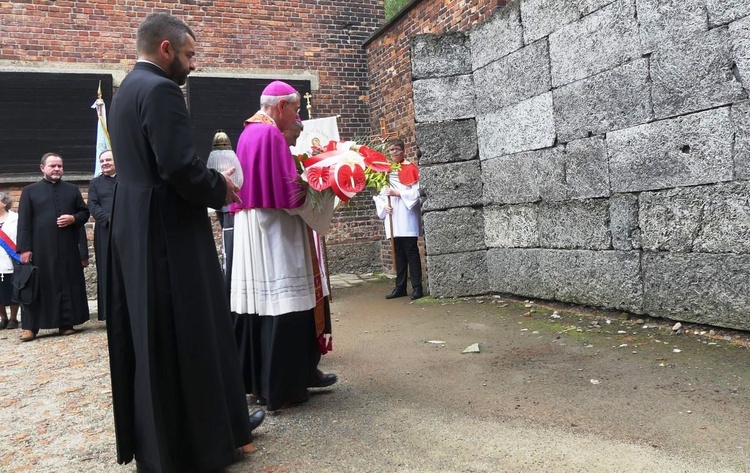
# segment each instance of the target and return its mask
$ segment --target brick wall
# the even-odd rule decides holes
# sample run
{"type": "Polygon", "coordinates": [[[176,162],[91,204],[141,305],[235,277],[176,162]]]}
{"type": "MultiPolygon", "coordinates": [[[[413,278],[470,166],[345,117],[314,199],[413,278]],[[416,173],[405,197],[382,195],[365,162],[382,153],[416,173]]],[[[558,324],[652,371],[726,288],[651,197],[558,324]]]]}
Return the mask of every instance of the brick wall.
{"type": "MultiPolygon", "coordinates": [[[[0,73],[11,70],[72,72],[97,70],[108,71],[121,78],[134,64],[136,59],[135,42],[137,27],[146,15],[155,12],[169,12],[181,18],[195,31],[198,41],[197,72],[209,75],[238,74],[244,77],[267,77],[303,74],[317,76],[319,90],[313,90],[313,117],[340,115],[339,124],[342,140],[371,135],[369,113],[366,53],[361,44],[384,22],[383,0],[299,0],[295,2],[283,2],[279,0],[239,0],[235,1],[175,0],[164,2],[148,2],[140,0],[92,1],[26,1],[0,2],[0,73]]],[[[382,225],[375,215],[371,200],[369,196],[355,200],[336,217],[329,244],[377,241],[382,238],[382,225]]],[[[18,183],[0,179],[0,189],[19,189],[18,183]]],[[[84,196],[88,185],[83,182],[82,189],[84,196]]],[[[29,171],[36,176],[38,169],[29,171]]]]}
{"type": "Polygon", "coordinates": [[[508,4],[511,0],[422,0],[416,2],[391,20],[385,27],[369,38],[366,44],[367,58],[370,74],[370,118],[373,129],[379,129],[380,118],[385,118],[389,131],[397,131],[407,142],[406,154],[408,159],[416,160],[416,148],[413,144],[415,126],[411,79],[411,37],[424,33],[440,34],[457,31],[465,31],[489,17],[496,7],[508,4]]]}

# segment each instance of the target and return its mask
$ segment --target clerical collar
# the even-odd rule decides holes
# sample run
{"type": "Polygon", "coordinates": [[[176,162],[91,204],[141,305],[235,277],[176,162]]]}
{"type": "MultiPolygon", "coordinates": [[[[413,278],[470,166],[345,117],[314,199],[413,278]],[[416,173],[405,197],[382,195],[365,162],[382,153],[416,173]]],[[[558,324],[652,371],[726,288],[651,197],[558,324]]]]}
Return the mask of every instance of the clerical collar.
{"type": "Polygon", "coordinates": [[[43,176],[43,181],[45,181],[52,184],[57,184],[62,179],[58,179],[57,181],[54,181],[50,180],[43,176]]]}
{"type": "Polygon", "coordinates": [[[166,73],[166,72],[162,67],[155,63],[151,61],[144,59],[139,59],[135,62],[141,62],[151,64],[157,67],[166,73]]]}

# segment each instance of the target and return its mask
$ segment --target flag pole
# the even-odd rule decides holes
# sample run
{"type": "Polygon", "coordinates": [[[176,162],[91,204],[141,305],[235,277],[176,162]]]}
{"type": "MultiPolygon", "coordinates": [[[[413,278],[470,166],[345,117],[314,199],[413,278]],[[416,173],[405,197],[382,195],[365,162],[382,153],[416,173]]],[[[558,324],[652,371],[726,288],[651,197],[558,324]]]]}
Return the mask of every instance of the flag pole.
{"type": "MultiPolygon", "coordinates": [[[[323,263],[326,275],[326,282],[329,292],[329,302],[333,302],[332,295],[332,290],[330,280],[330,276],[328,255],[326,241],[325,236],[319,234],[319,240],[321,248],[321,253],[323,258],[323,263]]],[[[305,98],[307,103],[306,108],[308,115],[308,119],[312,119],[312,106],[310,100],[312,96],[310,92],[306,92],[303,98],[305,98]]]]}
{"type": "Polygon", "coordinates": [[[99,122],[100,122],[108,148],[111,149],[111,142],[107,127],[102,116],[101,111],[101,104],[103,104],[101,86],[101,79],[98,85],[97,100],[97,104],[96,108],[99,122]]]}

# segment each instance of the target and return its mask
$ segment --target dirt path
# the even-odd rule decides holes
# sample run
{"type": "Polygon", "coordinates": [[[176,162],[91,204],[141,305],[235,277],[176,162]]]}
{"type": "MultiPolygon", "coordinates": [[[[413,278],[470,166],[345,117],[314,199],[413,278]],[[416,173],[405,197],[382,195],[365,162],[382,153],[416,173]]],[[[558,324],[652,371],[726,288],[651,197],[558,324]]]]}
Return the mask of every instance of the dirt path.
{"type": "MultiPolygon", "coordinates": [[[[412,304],[408,298],[385,301],[391,282],[383,281],[334,291],[334,352],[324,357],[321,368],[340,374],[340,383],[303,405],[270,417],[257,431],[256,452],[229,472],[501,472],[505,471],[594,472],[691,472],[750,471],[750,359],[747,347],[749,334],[720,331],[716,334],[672,333],[671,323],[620,319],[620,314],[591,311],[581,314],[561,305],[547,309],[534,303],[495,298],[460,301],[424,299],[412,304]],[[480,343],[481,354],[460,354],[471,343],[480,343]]],[[[90,322],[86,331],[73,337],[48,337],[21,345],[12,331],[0,334],[3,357],[0,386],[0,471],[129,472],[135,467],[114,465],[114,447],[104,329],[100,322],[90,322]]]]}

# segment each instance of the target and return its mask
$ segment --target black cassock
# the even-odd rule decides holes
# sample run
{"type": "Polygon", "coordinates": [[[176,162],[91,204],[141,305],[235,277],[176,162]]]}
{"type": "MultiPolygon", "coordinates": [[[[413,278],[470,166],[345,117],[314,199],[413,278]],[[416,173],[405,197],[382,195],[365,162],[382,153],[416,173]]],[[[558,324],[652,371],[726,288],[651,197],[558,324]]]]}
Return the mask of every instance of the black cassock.
{"type": "Polygon", "coordinates": [[[226,187],[223,177],[196,156],[189,117],[181,89],[155,65],[139,62],[123,81],[112,102],[109,123],[118,172],[111,223],[110,255],[105,295],[118,463],[128,463],[134,455],[139,467],[149,471],[174,472],[219,470],[233,461],[235,449],[251,441],[248,409],[225,288],[206,207],[219,208],[224,204],[226,187]]]}
{"type": "Polygon", "coordinates": [[[105,305],[103,301],[105,282],[109,229],[116,176],[109,176],[102,174],[91,180],[88,191],[88,207],[91,214],[96,220],[94,231],[94,246],[97,277],[98,320],[105,320],[105,305]]]}
{"type": "Polygon", "coordinates": [[[38,267],[39,300],[24,309],[22,328],[28,330],[51,329],[82,324],[89,319],[89,314],[82,262],[82,249],[79,245],[81,230],[89,217],[89,212],[77,186],[63,181],[53,182],[43,179],[22,189],[18,212],[17,253],[32,251],[32,264],[38,267]],[[75,216],[75,224],[62,228],[57,227],[57,218],[65,213],[75,216]]]}

